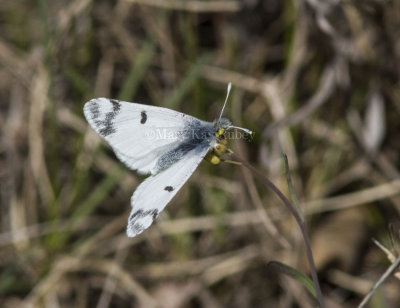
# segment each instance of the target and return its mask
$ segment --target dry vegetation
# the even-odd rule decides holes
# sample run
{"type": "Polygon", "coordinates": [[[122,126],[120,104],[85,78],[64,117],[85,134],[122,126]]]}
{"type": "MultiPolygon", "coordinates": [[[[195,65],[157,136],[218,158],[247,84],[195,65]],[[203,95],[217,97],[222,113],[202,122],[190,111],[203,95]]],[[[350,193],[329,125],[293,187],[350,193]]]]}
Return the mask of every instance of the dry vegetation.
{"type": "MultiPolygon", "coordinates": [[[[125,234],[130,195],[143,178],[120,164],[108,146],[97,137],[84,120],[81,107],[90,98],[102,96],[172,108],[211,121],[219,114],[228,81],[233,83],[233,93],[225,115],[237,125],[256,131],[253,141],[235,140],[230,143],[235,152],[265,174],[288,195],[281,152],[288,154],[295,189],[305,215],[326,307],[356,307],[399,254],[400,175],[399,171],[400,129],[400,2],[396,0],[338,1],[299,0],[295,1],[261,0],[200,1],[196,0],[125,0],[23,1],[1,0],[0,5],[0,176],[1,180],[0,303],[2,307],[200,307],[316,307],[316,301],[301,284],[268,266],[269,261],[280,261],[308,274],[303,240],[292,216],[268,188],[243,167],[226,164],[214,166],[204,162],[151,228],[136,238],[128,239],[125,234]],[[391,261],[373,242],[374,237],[393,254],[391,261]]],[[[392,273],[369,301],[369,307],[397,307],[400,302],[400,281],[392,273]]]]}

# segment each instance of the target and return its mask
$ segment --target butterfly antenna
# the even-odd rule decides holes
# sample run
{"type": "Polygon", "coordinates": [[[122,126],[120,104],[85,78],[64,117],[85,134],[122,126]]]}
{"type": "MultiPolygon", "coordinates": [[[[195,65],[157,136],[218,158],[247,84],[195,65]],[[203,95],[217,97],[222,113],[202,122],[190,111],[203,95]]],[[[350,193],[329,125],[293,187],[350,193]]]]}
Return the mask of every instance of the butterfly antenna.
{"type": "Polygon", "coordinates": [[[230,125],[227,129],[231,129],[232,128],[236,129],[241,130],[250,135],[254,134],[253,133],[251,130],[244,128],[236,126],[234,126],[230,125]]]}
{"type": "Polygon", "coordinates": [[[222,109],[220,114],[218,122],[220,121],[226,105],[231,89],[232,85],[230,81],[227,87],[227,93],[225,101],[222,109]]]}

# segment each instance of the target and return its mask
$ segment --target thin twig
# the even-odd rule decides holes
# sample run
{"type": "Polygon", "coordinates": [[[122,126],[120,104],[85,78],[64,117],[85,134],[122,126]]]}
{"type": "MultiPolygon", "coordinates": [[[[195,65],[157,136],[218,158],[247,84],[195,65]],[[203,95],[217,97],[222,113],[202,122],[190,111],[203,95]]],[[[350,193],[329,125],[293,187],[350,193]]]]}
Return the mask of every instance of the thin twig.
{"type": "Polygon", "coordinates": [[[292,204],[278,188],[262,173],[251,165],[246,161],[236,155],[232,153],[230,156],[235,160],[241,163],[245,167],[254,173],[263,180],[268,187],[277,194],[277,195],[283,202],[294,217],[300,229],[304,239],[305,243],[307,256],[310,268],[311,275],[313,280],[319,305],[321,308],[325,307],[320,286],[317,275],[314,261],[311,249],[310,240],[307,233],[305,225],[292,204]]]}
{"type": "Polygon", "coordinates": [[[399,256],[396,260],[384,273],[364,298],[358,307],[359,308],[361,308],[365,306],[365,305],[376,291],[379,286],[384,282],[397,267],[399,267],[400,263],[400,258],[399,256]]]}

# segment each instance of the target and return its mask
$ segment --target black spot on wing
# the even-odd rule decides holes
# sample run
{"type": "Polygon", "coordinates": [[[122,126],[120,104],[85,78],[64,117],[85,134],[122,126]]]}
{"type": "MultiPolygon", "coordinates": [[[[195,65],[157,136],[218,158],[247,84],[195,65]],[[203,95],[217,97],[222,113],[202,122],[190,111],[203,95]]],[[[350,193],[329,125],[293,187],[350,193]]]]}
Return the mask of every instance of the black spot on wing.
{"type": "Polygon", "coordinates": [[[164,189],[166,191],[171,192],[175,189],[171,186],[166,186],[164,189]]]}
{"type": "Polygon", "coordinates": [[[147,120],[147,115],[145,111],[142,111],[141,114],[141,119],[140,123],[143,124],[145,124],[147,120]]]}
{"type": "Polygon", "coordinates": [[[156,219],[159,213],[157,209],[154,209],[145,211],[141,209],[134,212],[132,212],[129,218],[128,223],[128,229],[131,230],[134,235],[141,233],[142,231],[148,227],[149,226],[144,226],[142,223],[143,219],[149,216],[151,216],[153,222],[156,219]]]}
{"type": "Polygon", "coordinates": [[[115,133],[116,131],[114,124],[114,120],[116,116],[119,112],[121,108],[121,104],[116,100],[113,99],[109,100],[112,105],[112,109],[110,112],[106,113],[105,118],[103,121],[95,121],[96,126],[99,128],[99,134],[104,137],[109,135],[115,133]]]}
{"type": "Polygon", "coordinates": [[[94,100],[93,99],[90,103],[89,101],[89,109],[92,119],[95,120],[100,116],[100,112],[98,102],[94,100]]]}

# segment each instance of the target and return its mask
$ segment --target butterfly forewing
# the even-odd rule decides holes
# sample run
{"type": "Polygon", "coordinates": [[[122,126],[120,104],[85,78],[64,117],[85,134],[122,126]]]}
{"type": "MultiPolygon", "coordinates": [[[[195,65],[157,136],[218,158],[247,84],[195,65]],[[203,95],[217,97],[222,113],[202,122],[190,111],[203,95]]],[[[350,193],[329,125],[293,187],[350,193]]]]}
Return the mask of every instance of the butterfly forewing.
{"type": "Polygon", "coordinates": [[[133,103],[104,98],[96,98],[86,103],[84,107],[84,114],[87,120],[97,133],[109,143],[117,155],[128,167],[141,173],[150,173],[154,174],[159,171],[156,167],[157,159],[160,155],[177,146],[180,140],[183,131],[188,124],[199,120],[193,117],[179,112],[164,108],[133,103]]]}

